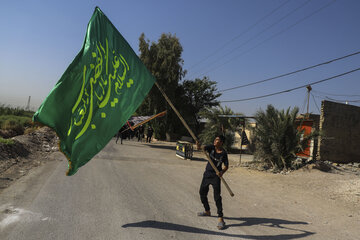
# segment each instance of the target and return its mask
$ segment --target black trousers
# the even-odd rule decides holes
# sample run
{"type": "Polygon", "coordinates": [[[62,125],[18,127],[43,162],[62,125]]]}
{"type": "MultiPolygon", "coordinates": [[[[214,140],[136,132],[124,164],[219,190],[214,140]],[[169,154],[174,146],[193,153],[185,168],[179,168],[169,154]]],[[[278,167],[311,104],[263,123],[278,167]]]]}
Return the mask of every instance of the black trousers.
{"type": "Polygon", "coordinates": [[[117,135],[116,144],[118,141],[120,137],[121,143],[122,145],[123,138],[121,133],[118,133],[117,135]]]}
{"type": "Polygon", "coordinates": [[[219,177],[217,176],[212,177],[208,177],[204,176],[202,180],[199,193],[200,193],[200,198],[203,205],[205,209],[205,211],[209,211],[210,209],[207,196],[209,191],[209,185],[212,185],[214,192],[214,200],[216,204],[218,217],[223,217],[222,201],[221,194],[221,181],[219,177]]]}

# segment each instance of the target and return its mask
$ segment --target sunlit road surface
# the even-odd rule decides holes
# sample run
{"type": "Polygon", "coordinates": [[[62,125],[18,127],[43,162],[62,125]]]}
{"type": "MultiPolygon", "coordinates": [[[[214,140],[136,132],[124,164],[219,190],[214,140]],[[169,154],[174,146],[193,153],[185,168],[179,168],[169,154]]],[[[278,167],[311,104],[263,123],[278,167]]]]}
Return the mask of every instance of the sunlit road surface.
{"type": "MultiPolygon", "coordinates": [[[[202,175],[206,162],[200,159],[191,161],[181,159],[175,156],[174,144],[157,142],[150,144],[126,141],[121,145],[112,140],[103,151],[71,177],[66,177],[67,161],[61,153],[52,154],[53,160],[31,172],[0,194],[0,239],[28,240],[51,239],[87,239],[152,239],[156,240],[181,239],[262,239],[267,240],[276,239],[341,239],[326,231],[327,227],[320,224],[315,225],[316,219],[305,209],[291,206],[284,196],[271,197],[271,189],[262,189],[261,183],[252,180],[251,174],[239,174],[238,169],[231,168],[224,176],[235,194],[232,199],[223,185],[222,190],[226,229],[221,231],[216,228],[217,224],[216,210],[211,189],[208,195],[213,217],[197,217],[196,212],[203,210],[198,193],[202,175]]],[[[342,239],[356,239],[349,236],[342,239]]]]}

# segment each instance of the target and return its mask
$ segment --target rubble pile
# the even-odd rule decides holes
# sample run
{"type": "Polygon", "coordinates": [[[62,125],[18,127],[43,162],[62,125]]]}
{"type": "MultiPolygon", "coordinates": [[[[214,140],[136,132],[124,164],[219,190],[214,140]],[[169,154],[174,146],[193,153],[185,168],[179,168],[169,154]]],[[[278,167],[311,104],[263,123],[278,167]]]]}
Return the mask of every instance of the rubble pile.
{"type": "Polygon", "coordinates": [[[22,135],[14,137],[13,139],[18,142],[19,142],[25,146],[30,152],[38,151],[43,152],[47,152],[56,151],[57,149],[58,138],[56,134],[51,128],[47,127],[43,127],[38,130],[33,132],[26,135],[22,135]]]}
{"type": "Polygon", "coordinates": [[[58,138],[53,130],[47,127],[43,127],[33,132],[25,135],[14,136],[16,137],[11,138],[14,142],[14,144],[6,144],[0,143],[0,175],[10,168],[16,165],[22,165],[25,163],[30,163],[35,159],[47,154],[58,150],[57,146],[58,138]]]}

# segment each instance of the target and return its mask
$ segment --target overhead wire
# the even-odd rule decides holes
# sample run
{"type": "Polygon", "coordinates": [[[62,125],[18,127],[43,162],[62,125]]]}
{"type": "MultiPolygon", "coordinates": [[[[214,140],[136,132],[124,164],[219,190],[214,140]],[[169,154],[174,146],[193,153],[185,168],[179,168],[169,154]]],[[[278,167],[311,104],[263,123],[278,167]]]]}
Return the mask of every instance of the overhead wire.
{"type": "Polygon", "coordinates": [[[341,102],[360,102],[360,100],[344,100],[334,99],[326,96],[325,98],[332,101],[341,102]]]}
{"type": "Polygon", "coordinates": [[[323,100],[328,100],[333,102],[342,103],[360,103],[360,99],[352,100],[343,100],[331,98],[327,96],[320,96],[314,95],[312,96],[323,100]]]}
{"type": "Polygon", "coordinates": [[[332,63],[350,57],[360,54],[360,51],[358,51],[344,56],[333,59],[317,64],[304,68],[287,73],[283,74],[273,77],[262,80],[257,81],[250,83],[234,87],[221,90],[217,91],[218,93],[232,90],[249,86],[254,85],[265,82],[273,80],[287,76],[291,75],[308,70],[324,65],[332,63]]]}
{"type": "Polygon", "coordinates": [[[202,63],[206,60],[215,55],[221,50],[237,39],[241,37],[255,27],[264,20],[275,13],[277,11],[287,4],[291,0],[287,0],[279,6],[271,11],[249,27],[244,31],[230,40],[214,51],[210,54],[208,55],[198,62],[192,65],[192,66],[188,68],[188,71],[193,68],[202,63]]]}
{"type": "Polygon", "coordinates": [[[318,110],[320,114],[321,112],[321,111],[316,102],[314,95],[310,92],[311,95],[315,104],[315,105],[318,110]]]}
{"type": "Polygon", "coordinates": [[[334,79],[360,70],[360,68],[357,68],[350,71],[340,74],[324,79],[310,83],[293,88],[277,92],[260,96],[248,98],[235,100],[231,100],[219,101],[220,103],[235,102],[246,101],[251,100],[268,97],[271,96],[289,92],[302,88],[303,88],[309,85],[313,85],[317,84],[334,79]]]}
{"type": "Polygon", "coordinates": [[[278,32],[251,48],[246,51],[245,51],[240,54],[235,56],[224,63],[215,67],[212,68],[206,72],[200,75],[204,75],[217,69],[223,66],[239,57],[252,50],[258,47],[264,43],[285,32],[294,27],[300,23],[304,21],[309,18],[318,13],[324,9],[328,7],[336,1],[337,0],[334,0],[332,1],[318,9],[308,15],[307,15],[293,24],[282,30],[278,32]]]}
{"type": "Polygon", "coordinates": [[[307,95],[305,95],[305,97],[301,110],[301,112],[304,112],[307,101],[307,95]]]}
{"type": "Polygon", "coordinates": [[[354,97],[360,97],[360,95],[352,94],[339,94],[329,93],[318,91],[313,90],[313,92],[314,92],[321,95],[326,95],[335,96],[339,96],[354,97]]]}
{"type": "MultiPolygon", "coordinates": [[[[266,31],[277,25],[279,23],[306,5],[313,0],[308,0],[302,4],[294,9],[284,16],[266,28],[240,45],[234,48],[230,51],[218,58],[216,60],[209,64],[210,66],[214,64],[225,57],[233,53],[234,53],[234,51],[240,48],[253,40],[266,31]]],[[[197,75],[200,71],[190,75],[190,79],[192,75],[193,76],[197,75]]]]}

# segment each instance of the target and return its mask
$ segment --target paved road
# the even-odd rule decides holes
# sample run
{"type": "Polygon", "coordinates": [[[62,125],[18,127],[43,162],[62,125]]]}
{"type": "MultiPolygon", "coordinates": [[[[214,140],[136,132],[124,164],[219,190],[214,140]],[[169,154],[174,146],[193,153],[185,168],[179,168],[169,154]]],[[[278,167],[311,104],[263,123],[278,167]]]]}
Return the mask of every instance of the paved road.
{"type": "MultiPolygon", "coordinates": [[[[296,210],[285,209],[280,197],[271,201],[263,199],[267,191],[257,191],[249,196],[242,195],[249,186],[250,178],[239,185],[240,178],[231,170],[224,176],[236,195],[232,199],[223,186],[223,202],[228,228],[222,231],[216,229],[217,217],[198,218],[196,212],[203,209],[198,194],[199,185],[206,162],[199,159],[194,161],[182,160],[174,155],[174,145],[155,143],[150,145],[125,140],[122,146],[111,141],[106,148],[72,177],[65,176],[67,165],[65,158],[59,152],[52,155],[53,161],[36,169],[0,194],[0,239],[28,240],[51,239],[87,239],[152,239],[156,240],[181,239],[262,239],[266,240],[277,239],[332,239],[324,233],[323,238],[317,238],[315,228],[307,220],[304,213],[300,213],[296,210]]],[[[212,213],[216,213],[211,191],[209,197],[212,213]]]]}

